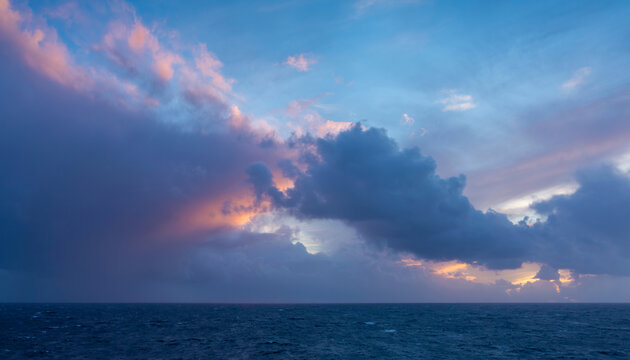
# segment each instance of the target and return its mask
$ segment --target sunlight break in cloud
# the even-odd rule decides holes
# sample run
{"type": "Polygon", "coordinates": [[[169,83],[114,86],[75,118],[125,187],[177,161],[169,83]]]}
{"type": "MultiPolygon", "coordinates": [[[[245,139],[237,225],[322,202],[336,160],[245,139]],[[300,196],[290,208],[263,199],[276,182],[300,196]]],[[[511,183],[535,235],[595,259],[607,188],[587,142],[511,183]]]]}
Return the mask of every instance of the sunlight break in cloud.
{"type": "Polygon", "coordinates": [[[591,73],[591,67],[582,67],[574,72],[571,78],[561,85],[562,89],[566,91],[571,91],[583,85],[586,79],[591,73]]]}
{"type": "Polygon", "coordinates": [[[478,105],[475,104],[471,95],[461,94],[458,93],[457,90],[446,90],[442,92],[448,95],[437,102],[443,105],[442,111],[466,111],[474,108],[478,105]]]}
{"type": "Polygon", "coordinates": [[[317,62],[317,60],[305,55],[305,54],[301,53],[293,56],[288,57],[284,64],[286,64],[296,69],[301,72],[311,71],[310,65],[311,66],[317,62]]]}

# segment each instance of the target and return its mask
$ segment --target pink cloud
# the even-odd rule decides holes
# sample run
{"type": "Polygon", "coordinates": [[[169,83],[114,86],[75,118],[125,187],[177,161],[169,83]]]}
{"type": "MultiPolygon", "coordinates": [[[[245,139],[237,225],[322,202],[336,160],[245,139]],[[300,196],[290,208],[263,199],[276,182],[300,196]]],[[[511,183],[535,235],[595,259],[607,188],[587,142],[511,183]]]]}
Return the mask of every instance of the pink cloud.
{"type": "Polygon", "coordinates": [[[224,94],[211,84],[203,82],[195,71],[187,67],[183,67],[181,70],[180,85],[182,87],[184,98],[193,105],[198,107],[202,107],[207,104],[213,105],[225,105],[224,94]]]}
{"type": "MultiPolygon", "coordinates": [[[[127,109],[143,110],[174,102],[191,104],[204,112],[211,111],[222,115],[226,125],[240,123],[239,128],[245,128],[249,118],[234,115],[230,98],[239,98],[232,91],[233,80],[221,74],[222,62],[208,50],[205,44],[200,44],[193,48],[175,43],[176,38],[172,36],[173,32],[163,31],[145,25],[128,4],[120,2],[113,5],[108,26],[99,43],[88,48],[78,49],[77,54],[95,50],[104,53],[112,62],[107,67],[92,63],[80,64],[67,47],[57,36],[55,29],[46,25],[44,18],[34,16],[28,8],[18,10],[12,7],[10,0],[0,0],[0,41],[11,46],[27,65],[48,78],[62,85],[79,90],[88,96],[105,100],[127,109]],[[172,50],[179,49],[191,49],[190,53],[172,50]],[[151,86],[158,81],[159,87],[151,86]]],[[[71,2],[46,12],[45,16],[67,20],[80,11],[76,2],[71,2]]]]}
{"type": "Polygon", "coordinates": [[[216,58],[213,54],[208,51],[205,44],[199,44],[195,51],[195,64],[198,71],[205,76],[210,78],[214,86],[220,90],[226,92],[230,92],[234,81],[233,79],[226,79],[219,71],[223,65],[221,61],[216,58]]]}
{"type": "Polygon", "coordinates": [[[353,126],[354,122],[338,122],[327,120],[324,124],[320,125],[316,132],[319,137],[323,137],[329,135],[336,135],[341,132],[348,130],[353,126]]]}
{"type": "Polygon", "coordinates": [[[234,106],[228,105],[228,99],[232,92],[233,79],[226,78],[220,71],[223,64],[215,55],[208,51],[205,44],[199,44],[193,51],[193,55],[194,67],[187,64],[182,66],[180,72],[180,85],[183,90],[185,99],[196,107],[203,107],[207,105],[226,109],[231,108],[234,115],[234,106]]]}
{"type": "Polygon", "coordinates": [[[58,41],[56,30],[42,26],[32,26],[31,21],[31,15],[22,13],[12,8],[8,0],[0,0],[0,36],[10,43],[29,66],[52,80],[64,85],[77,89],[85,88],[91,85],[90,78],[83,69],[73,64],[67,49],[64,44],[58,41]]]}
{"type": "Polygon", "coordinates": [[[157,53],[160,49],[159,44],[156,38],[151,33],[141,22],[136,19],[136,20],[128,35],[127,43],[132,50],[139,53],[145,49],[143,48],[147,48],[157,53]]]}
{"type": "MultiPolygon", "coordinates": [[[[55,30],[39,23],[34,27],[33,15],[27,10],[21,12],[12,8],[8,0],[0,0],[0,36],[11,44],[27,65],[44,76],[64,86],[78,90],[90,96],[108,100],[124,107],[136,106],[149,107],[159,106],[159,101],[143,92],[136,84],[122,79],[108,71],[92,67],[83,67],[75,63],[66,46],[58,38],[55,30]]],[[[65,12],[56,15],[61,17],[65,12]]],[[[72,5],[69,9],[76,9],[72,5]]],[[[65,11],[71,11],[64,7],[65,11]]]]}
{"type": "Polygon", "coordinates": [[[311,70],[310,66],[318,62],[317,60],[307,56],[303,53],[293,56],[289,56],[285,62],[288,65],[298,70],[298,71],[305,72],[311,70]]]}
{"type": "Polygon", "coordinates": [[[69,23],[84,23],[88,21],[85,16],[78,6],[77,2],[72,1],[60,5],[53,9],[47,11],[46,16],[50,18],[59,19],[63,20],[69,23]]]}
{"type": "Polygon", "coordinates": [[[128,80],[123,79],[110,72],[99,70],[93,70],[91,75],[98,87],[92,91],[97,92],[99,97],[105,98],[125,108],[134,109],[139,106],[142,107],[154,108],[160,105],[159,100],[149,95],[145,92],[136,84],[128,80]]]}
{"type": "Polygon", "coordinates": [[[286,115],[291,118],[295,118],[301,113],[302,113],[312,106],[318,103],[321,98],[328,95],[324,93],[319,95],[314,98],[310,99],[306,99],[294,100],[288,103],[286,110],[286,115]]]}
{"type": "Polygon", "coordinates": [[[104,36],[101,44],[96,46],[96,50],[102,50],[113,60],[120,66],[129,70],[136,70],[149,69],[157,78],[160,82],[167,82],[172,79],[174,72],[174,66],[184,64],[183,58],[179,55],[168,50],[161,46],[157,38],[139,19],[135,18],[133,24],[127,25],[119,21],[115,21],[110,24],[110,30],[104,36]]]}
{"type": "Polygon", "coordinates": [[[307,132],[318,137],[325,137],[331,135],[336,135],[340,132],[350,129],[353,125],[353,122],[333,121],[325,119],[323,116],[316,111],[310,111],[305,114],[297,121],[288,123],[288,127],[298,136],[304,136],[307,132]]]}
{"type": "Polygon", "coordinates": [[[183,64],[184,62],[180,56],[176,54],[169,52],[159,52],[153,55],[154,64],[152,65],[152,69],[157,76],[163,81],[169,81],[173,76],[174,72],[173,68],[175,64],[176,65],[183,64]]]}

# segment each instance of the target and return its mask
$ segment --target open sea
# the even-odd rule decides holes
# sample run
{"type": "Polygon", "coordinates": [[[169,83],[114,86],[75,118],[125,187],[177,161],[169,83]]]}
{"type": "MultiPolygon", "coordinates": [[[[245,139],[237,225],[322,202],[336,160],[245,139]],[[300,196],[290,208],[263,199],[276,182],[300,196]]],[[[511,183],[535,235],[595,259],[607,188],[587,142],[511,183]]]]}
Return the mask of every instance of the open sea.
{"type": "Polygon", "coordinates": [[[592,304],[384,304],[362,305],[227,305],[205,304],[0,304],[0,359],[42,358],[47,359],[595,359],[630,358],[630,305],[592,304]]]}

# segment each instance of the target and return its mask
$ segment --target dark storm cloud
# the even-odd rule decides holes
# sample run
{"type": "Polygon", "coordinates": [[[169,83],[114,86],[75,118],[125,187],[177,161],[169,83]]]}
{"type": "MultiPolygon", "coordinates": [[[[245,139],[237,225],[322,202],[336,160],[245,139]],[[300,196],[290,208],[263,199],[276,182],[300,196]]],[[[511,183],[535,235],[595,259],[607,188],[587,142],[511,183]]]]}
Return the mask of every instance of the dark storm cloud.
{"type": "MultiPolygon", "coordinates": [[[[141,273],[148,265],[176,255],[179,247],[167,244],[171,242],[193,241],[184,235],[177,237],[165,235],[163,229],[185,209],[198,202],[224,195],[241,184],[246,192],[245,169],[253,162],[260,160],[275,163],[280,157],[277,148],[261,148],[256,136],[243,131],[229,130],[215,135],[184,131],[135,112],[118,109],[110,103],[98,101],[44,80],[13,59],[11,51],[1,51],[0,70],[0,192],[0,270],[53,278],[72,291],[78,292],[101,287],[106,292],[108,278],[123,282],[141,273]]],[[[218,118],[212,121],[226,121],[218,118]]]]}
{"type": "MultiPolygon", "coordinates": [[[[548,222],[539,222],[531,227],[524,224],[513,225],[502,213],[477,211],[462,193],[466,182],[463,176],[444,179],[435,174],[436,166],[432,158],[421,154],[417,148],[400,150],[395,142],[382,129],[363,130],[358,126],[333,138],[317,139],[315,145],[319,160],[311,162],[306,172],[296,178],[295,187],[279,198],[277,189],[271,185],[272,181],[257,163],[257,173],[250,172],[250,181],[254,183],[258,194],[266,192],[278,207],[286,209],[298,217],[317,219],[338,219],[355,228],[369,241],[431,260],[457,260],[484,265],[492,269],[518,268],[524,261],[543,262],[553,269],[566,268],[585,273],[629,274],[630,224],[625,220],[630,211],[630,179],[609,169],[588,172],[577,176],[581,187],[574,195],[557,197],[534,206],[538,212],[549,217],[548,222]]],[[[541,271],[539,278],[552,278],[552,271],[541,271]]]]}
{"type": "MultiPolygon", "coordinates": [[[[476,261],[491,268],[512,268],[519,267],[528,249],[528,232],[526,228],[512,225],[504,215],[490,212],[485,214],[475,209],[462,193],[465,185],[465,176],[442,179],[435,173],[436,165],[432,158],[421,154],[417,148],[400,150],[395,142],[387,136],[384,130],[372,128],[364,131],[358,125],[346,132],[342,132],[336,138],[316,139],[317,154],[321,157],[321,161],[312,163],[305,174],[297,177],[294,188],[289,190],[286,198],[277,199],[277,189],[271,186],[267,191],[280,207],[287,208],[298,217],[322,219],[339,219],[357,229],[367,239],[401,251],[408,251],[420,257],[435,260],[446,260],[457,259],[469,262],[476,261]]],[[[259,169],[252,180],[258,193],[272,181],[259,169]]]]}
{"type": "Polygon", "coordinates": [[[546,264],[543,264],[538,272],[535,276],[536,279],[545,280],[559,280],[560,276],[557,269],[554,268],[546,264]]]}
{"type": "Polygon", "coordinates": [[[279,201],[282,197],[282,193],[273,186],[273,177],[272,173],[264,163],[258,162],[249,166],[246,170],[249,177],[247,181],[254,185],[254,191],[257,198],[259,200],[266,194],[279,201]]]}
{"type": "Polygon", "coordinates": [[[630,274],[630,221],[628,221],[630,212],[630,177],[611,167],[604,166],[579,172],[576,177],[580,187],[573,195],[556,196],[547,201],[538,203],[532,206],[537,212],[548,217],[547,221],[538,223],[532,228],[540,239],[538,253],[541,261],[548,263],[556,268],[569,268],[581,273],[625,275],[630,274]]]}

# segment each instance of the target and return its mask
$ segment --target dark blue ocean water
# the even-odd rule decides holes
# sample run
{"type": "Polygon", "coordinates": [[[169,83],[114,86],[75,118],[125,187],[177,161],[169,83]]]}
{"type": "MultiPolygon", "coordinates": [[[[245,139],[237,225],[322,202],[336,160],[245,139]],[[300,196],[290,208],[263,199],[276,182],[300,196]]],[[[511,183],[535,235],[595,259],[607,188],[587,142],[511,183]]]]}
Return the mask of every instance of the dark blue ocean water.
{"type": "Polygon", "coordinates": [[[81,305],[71,304],[38,305],[0,304],[0,359],[46,358],[51,359],[379,359],[526,359],[555,358],[559,359],[630,358],[630,305],[576,304],[500,304],[338,305],[257,305],[91,304],[81,305]]]}

